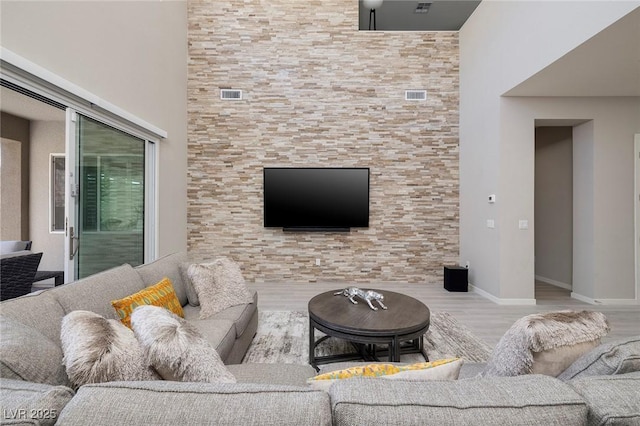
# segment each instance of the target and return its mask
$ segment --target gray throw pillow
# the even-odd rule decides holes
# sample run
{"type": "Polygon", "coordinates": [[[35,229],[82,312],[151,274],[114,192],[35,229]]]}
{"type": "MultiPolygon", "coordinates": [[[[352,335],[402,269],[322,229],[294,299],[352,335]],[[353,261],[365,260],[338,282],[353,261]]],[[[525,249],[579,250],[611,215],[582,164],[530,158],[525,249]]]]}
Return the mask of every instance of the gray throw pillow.
{"type": "Polygon", "coordinates": [[[253,302],[253,298],[246,285],[239,266],[233,261],[225,257],[221,257],[209,263],[191,264],[188,269],[188,275],[198,295],[199,302],[201,307],[200,315],[200,319],[205,319],[230,307],[243,304],[248,304],[253,302]]]}
{"type": "Polygon", "coordinates": [[[146,364],[142,348],[136,339],[132,331],[117,320],[105,318],[95,313],[87,311],[74,311],[63,317],[61,332],[62,349],[64,354],[63,362],[66,367],[67,374],[72,384],[77,387],[90,383],[97,383],[113,381],[125,381],[158,380],[158,375],[146,364]]]}
{"type": "Polygon", "coordinates": [[[636,371],[640,371],[640,335],[639,335],[602,344],[579,358],[557,377],[562,380],[568,380],[585,377],[603,375],[623,374],[636,371]]]}
{"type": "Polygon", "coordinates": [[[25,325],[7,316],[0,316],[0,377],[56,385],[67,385],[68,381],[62,361],[63,354],[61,349],[58,345],[35,328],[25,325]]]}
{"type": "Polygon", "coordinates": [[[189,382],[211,382],[235,383],[236,379],[227,369],[216,350],[205,340],[195,327],[182,318],[163,308],[148,305],[136,308],[131,316],[131,323],[135,334],[144,349],[147,361],[165,380],[189,382]]]}

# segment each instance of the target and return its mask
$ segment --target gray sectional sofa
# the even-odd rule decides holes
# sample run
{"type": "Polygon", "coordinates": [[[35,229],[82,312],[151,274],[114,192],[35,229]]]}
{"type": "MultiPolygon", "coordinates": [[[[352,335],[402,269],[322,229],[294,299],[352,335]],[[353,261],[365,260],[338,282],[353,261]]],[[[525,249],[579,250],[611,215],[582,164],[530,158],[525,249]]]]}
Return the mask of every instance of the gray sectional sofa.
{"type": "Polygon", "coordinates": [[[135,269],[127,264],[63,286],[0,303],[2,329],[0,335],[0,398],[3,424],[120,425],[202,425],[206,424],[337,425],[403,424],[411,425],[444,424],[469,425],[527,424],[531,425],[640,424],[640,373],[588,377],[564,381],[552,377],[532,375],[509,378],[475,378],[476,366],[470,364],[463,367],[458,381],[409,382],[363,379],[342,380],[333,385],[328,393],[308,388],[304,381],[315,373],[309,365],[240,364],[256,332],[258,319],[257,293],[252,304],[233,307],[207,320],[198,320],[198,307],[189,305],[185,286],[178,266],[186,260],[186,254],[174,254],[135,269]],[[73,310],[89,310],[109,318],[116,318],[109,301],[129,295],[157,282],[165,276],[170,277],[186,316],[217,350],[239,383],[232,384],[171,382],[167,381],[117,382],[85,385],[76,390],[70,388],[62,363],[60,331],[62,317],[73,310]]]}

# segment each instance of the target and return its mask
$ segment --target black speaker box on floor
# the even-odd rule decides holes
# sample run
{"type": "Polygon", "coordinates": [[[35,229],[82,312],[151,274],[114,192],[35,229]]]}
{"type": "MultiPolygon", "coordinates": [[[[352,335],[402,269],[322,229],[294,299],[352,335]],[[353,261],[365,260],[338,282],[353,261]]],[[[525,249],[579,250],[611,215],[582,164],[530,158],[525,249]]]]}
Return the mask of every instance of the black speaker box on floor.
{"type": "Polygon", "coordinates": [[[468,292],[468,271],[465,267],[459,266],[444,266],[444,288],[451,292],[468,292]]]}

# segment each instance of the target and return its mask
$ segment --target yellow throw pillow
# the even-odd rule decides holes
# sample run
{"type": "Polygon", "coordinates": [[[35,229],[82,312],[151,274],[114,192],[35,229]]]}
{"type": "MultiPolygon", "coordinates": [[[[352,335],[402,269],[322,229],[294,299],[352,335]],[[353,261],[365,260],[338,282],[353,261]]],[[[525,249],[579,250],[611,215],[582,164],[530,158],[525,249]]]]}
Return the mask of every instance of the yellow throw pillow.
{"type": "Polygon", "coordinates": [[[334,371],[318,375],[307,380],[307,382],[312,388],[327,391],[331,385],[338,380],[356,377],[381,378],[387,379],[416,381],[429,380],[457,380],[463,361],[459,358],[450,358],[429,362],[424,362],[407,365],[379,364],[371,364],[334,371]]]}
{"type": "Polygon", "coordinates": [[[122,323],[131,329],[131,322],[130,317],[134,309],[140,306],[147,305],[151,305],[165,308],[179,316],[184,318],[184,312],[169,278],[164,277],[159,283],[146,288],[134,294],[121,299],[112,301],[111,303],[118,315],[122,323]]]}

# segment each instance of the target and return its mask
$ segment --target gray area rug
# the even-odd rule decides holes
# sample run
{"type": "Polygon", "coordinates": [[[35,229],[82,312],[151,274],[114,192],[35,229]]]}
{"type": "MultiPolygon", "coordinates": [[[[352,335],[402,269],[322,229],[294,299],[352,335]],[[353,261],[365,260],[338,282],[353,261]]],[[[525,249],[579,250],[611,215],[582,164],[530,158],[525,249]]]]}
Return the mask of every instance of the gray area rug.
{"type": "MultiPolygon", "coordinates": [[[[260,311],[259,316],[259,324],[257,333],[242,363],[283,363],[308,364],[309,330],[308,313],[297,311],[260,311]]],[[[460,357],[469,362],[486,362],[491,352],[491,348],[472,334],[466,327],[461,324],[452,316],[445,312],[432,312],[430,328],[424,335],[424,345],[426,354],[430,360],[434,360],[451,357],[460,357]]],[[[321,343],[316,349],[316,356],[355,352],[350,344],[340,339],[330,338],[321,343]]],[[[425,360],[420,354],[409,354],[401,356],[401,362],[418,362],[425,360]]],[[[316,331],[316,340],[323,334],[316,331]]]]}

